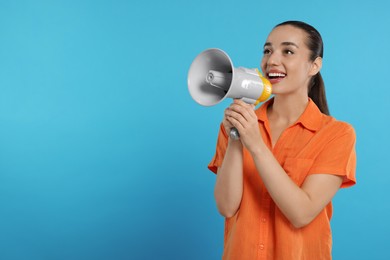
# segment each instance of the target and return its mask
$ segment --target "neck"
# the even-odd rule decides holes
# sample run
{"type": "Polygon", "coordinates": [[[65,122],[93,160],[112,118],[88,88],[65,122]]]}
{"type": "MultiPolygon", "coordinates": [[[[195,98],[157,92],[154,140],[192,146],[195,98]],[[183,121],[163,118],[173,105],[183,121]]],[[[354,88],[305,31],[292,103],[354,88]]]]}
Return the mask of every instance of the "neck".
{"type": "Polygon", "coordinates": [[[275,95],[273,105],[269,107],[268,112],[268,118],[273,119],[284,122],[289,125],[295,123],[307,107],[309,101],[307,96],[293,97],[289,95],[284,96],[282,95],[275,95]]]}

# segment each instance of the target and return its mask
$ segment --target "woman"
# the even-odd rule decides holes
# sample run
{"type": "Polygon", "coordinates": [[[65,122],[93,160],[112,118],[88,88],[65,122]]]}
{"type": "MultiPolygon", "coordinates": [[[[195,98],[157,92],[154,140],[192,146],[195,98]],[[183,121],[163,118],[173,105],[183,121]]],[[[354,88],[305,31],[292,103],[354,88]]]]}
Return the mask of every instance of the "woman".
{"type": "Polygon", "coordinates": [[[278,25],[271,31],[264,46],[264,54],[261,64],[262,71],[272,84],[274,97],[255,110],[253,105],[247,104],[240,100],[236,100],[226,109],[218,138],[216,153],[208,168],[217,174],[214,194],[219,212],[226,218],[223,259],[284,259],[288,260],[303,259],[331,259],[332,237],[329,223],[332,215],[331,200],[340,187],[348,187],[355,184],[356,157],[355,152],[355,132],[349,124],[337,120],[329,115],[322,78],[319,72],[322,66],[323,46],[321,37],[317,30],[305,23],[296,21],[289,21],[278,25]],[[232,127],[236,127],[240,134],[240,140],[231,140],[227,134],[232,127]]]}

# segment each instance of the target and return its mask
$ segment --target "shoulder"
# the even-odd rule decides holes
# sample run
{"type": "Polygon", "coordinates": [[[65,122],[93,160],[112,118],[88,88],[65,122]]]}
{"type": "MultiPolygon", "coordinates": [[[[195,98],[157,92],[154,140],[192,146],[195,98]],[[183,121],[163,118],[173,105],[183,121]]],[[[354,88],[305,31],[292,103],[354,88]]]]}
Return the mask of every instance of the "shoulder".
{"type": "Polygon", "coordinates": [[[353,127],[350,123],[343,121],[338,120],[334,117],[333,116],[323,115],[324,120],[322,121],[324,122],[323,127],[327,127],[338,131],[354,132],[354,128],[353,127]]]}
{"type": "Polygon", "coordinates": [[[354,139],[356,138],[356,134],[354,128],[350,123],[343,121],[338,120],[335,118],[331,116],[325,115],[323,114],[322,126],[319,130],[318,132],[327,136],[331,139],[343,137],[354,139]]]}

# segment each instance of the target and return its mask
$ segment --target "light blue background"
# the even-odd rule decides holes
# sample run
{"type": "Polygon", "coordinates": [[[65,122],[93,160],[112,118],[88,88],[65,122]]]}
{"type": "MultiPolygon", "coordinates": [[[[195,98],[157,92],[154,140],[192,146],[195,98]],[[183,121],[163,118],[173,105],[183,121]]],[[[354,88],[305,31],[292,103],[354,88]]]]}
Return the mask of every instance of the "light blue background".
{"type": "Polygon", "coordinates": [[[390,259],[388,247],[390,223],[388,152],[389,91],[390,29],[389,1],[331,1],[233,1],[229,0],[175,1],[121,1],[95,0],[32,1],[0,0],[0,259],[220,259],[223,243],[223,218],[218,215],[213,198],[214,175],[205,168],[214,153],[218,127],[228,100],[217,106],[207,108],[197,105],[188,94],[186,81],[188,68],[197,54],[206,48],[217,47],[225,50],[237,66],[258,67],[264,42],[272,27],[280,22],[292,19],[303,20],[313,25],[322,33],[325,44],[325,58],[322,73],[325,80],[331,113],[339,119],[350,122],[356,128],[358,160],[357,174],[358,184],[350,189],[341,190],[334,199],[335,213],[332,222],[334,238],[334,259],[390,259]]]}

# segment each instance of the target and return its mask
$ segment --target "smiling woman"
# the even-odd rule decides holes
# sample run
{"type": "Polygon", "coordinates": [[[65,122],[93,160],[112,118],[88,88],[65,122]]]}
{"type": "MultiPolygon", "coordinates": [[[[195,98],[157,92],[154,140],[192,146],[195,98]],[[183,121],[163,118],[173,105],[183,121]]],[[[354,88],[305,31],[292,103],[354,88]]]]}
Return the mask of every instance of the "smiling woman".
{"type": "MultiPolygon", "coordinates": [[[[301,80],[292,79],[296,84],[298,89],[301,85],[308,85],[309,96],[319,107],[322,112],[329,115],[329,110],[327,105],[323,81],[319,71],[322,67],[323,49],[323,43],[320,34],[312,27],[304,23],[298,22],[287,22],[279,25],[271,34],[268,41],[264,44],[264,54],[262,62],[262,69],[265,70],[266,63],[276,65],[274,66],[268,66],[268,71],[265,71],[269,77],[272,84],[280,83],[287,75],[284,71],[278,71],[277,66],[281,59],[284,58],[283,62],[290,67],[290,74],[295,71],[306,73],[310,72],[308,79],[303,73],[301,80]],[[283,25],[287,26],[288,40],[284,41],[285,37],[285,27],[283,31],[283,25]],[[304,68],[299,68],[296,66],[307,66],[304,68]],[[296,67],[296,70],[291,69],[296,67]],[[304,82],[308,80],[310,82],[304,82]]],[[[280,84],[275,87],[274,94],[278,91],[280,84]]],[[[300,75],[294,74],[288,78],[297,77],[300,75]]]]}
{"type": "Polygon", "coordinates": [[[264,54],[261,64],[262,70],[273,86],[273,98],[254,111],[252,106],[238,99],[226,109],[218,138],[216,153],[208,168],[217,174],[214,194],[218,209],[222,215],[226,217],[225,234],[224,259],[331,259],[332,240],[330,226],[332,211],[331,200],[340,188],[352,186],[355,182],[356,157],[355,152],[355,132],[351,125],[337,120],[329,115],[322,78],[319,72],[322,66],[323,46],[320,34],[308,24],[296,21],[289,21],[278,25],[271,31],[264,46],[264,54]],[[233,140],[226,134],[234,126],[240,133],[241,139],[233,140]]]}

